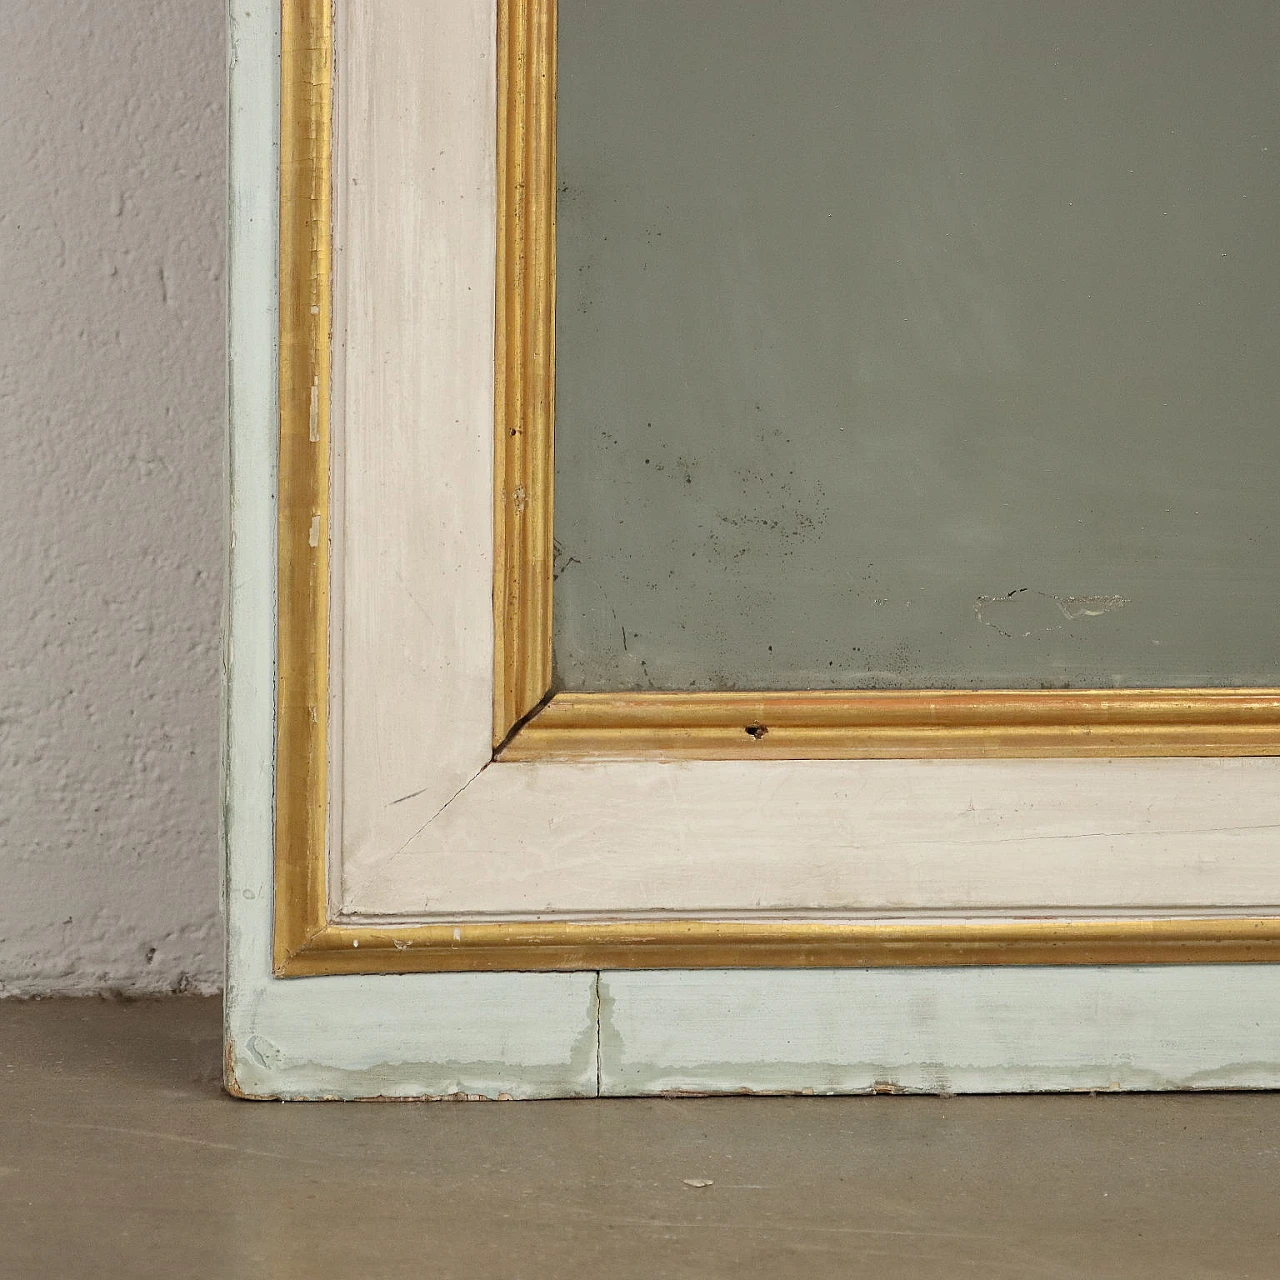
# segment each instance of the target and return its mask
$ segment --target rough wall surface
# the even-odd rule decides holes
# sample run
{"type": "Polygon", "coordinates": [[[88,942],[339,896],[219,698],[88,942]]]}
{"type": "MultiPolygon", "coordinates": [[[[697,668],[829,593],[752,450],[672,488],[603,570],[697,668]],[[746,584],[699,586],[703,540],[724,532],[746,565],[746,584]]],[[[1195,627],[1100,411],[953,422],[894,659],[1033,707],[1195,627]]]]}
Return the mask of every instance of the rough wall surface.
{"type": "Polygon", "coordinates": [[[12,0],[0,7],[0,150],[6,187],[0,206],[0,457],[0,995],[216,988],[222,969],[218,888],[219,620],[223,543],[225,11],[220,0],[12,0]]]}

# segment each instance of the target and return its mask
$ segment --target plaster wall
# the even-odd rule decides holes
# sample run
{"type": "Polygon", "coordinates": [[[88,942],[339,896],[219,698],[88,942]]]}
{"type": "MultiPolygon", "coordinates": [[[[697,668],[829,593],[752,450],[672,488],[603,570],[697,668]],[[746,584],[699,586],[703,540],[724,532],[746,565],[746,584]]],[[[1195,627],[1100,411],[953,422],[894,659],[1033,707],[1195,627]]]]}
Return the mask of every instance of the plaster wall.
{"type": "Polygon", "coordinates": [[[220,0],[8,0],[0,9],[0,465],[0,995],[213,989],[221,982],[222,948],[218,898],[219,623],[223,554],[225,95],[225,10],[220,0]]]}

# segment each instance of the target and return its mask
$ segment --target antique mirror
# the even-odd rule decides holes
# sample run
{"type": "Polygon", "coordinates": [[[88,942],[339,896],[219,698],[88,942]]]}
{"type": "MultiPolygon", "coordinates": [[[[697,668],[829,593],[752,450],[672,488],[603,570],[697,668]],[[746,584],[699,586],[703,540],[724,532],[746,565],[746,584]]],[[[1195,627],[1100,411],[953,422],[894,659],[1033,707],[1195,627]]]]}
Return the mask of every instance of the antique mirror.
{"type": "Polygon", "coordinates": [[[1028,5],[999,0],[940,3],[503,0],[253,0],[233,12],[232,511],[228,733],[229,1087],[248,1096],[528,1096],[750,1089],[857,1091],[1265,1086],[1280,1078],[1258,1011],[1275,996],[1280,945],[1280,654],[1275,646],[1277,330],[1277,12],[1262,3],[1028,5]]]}

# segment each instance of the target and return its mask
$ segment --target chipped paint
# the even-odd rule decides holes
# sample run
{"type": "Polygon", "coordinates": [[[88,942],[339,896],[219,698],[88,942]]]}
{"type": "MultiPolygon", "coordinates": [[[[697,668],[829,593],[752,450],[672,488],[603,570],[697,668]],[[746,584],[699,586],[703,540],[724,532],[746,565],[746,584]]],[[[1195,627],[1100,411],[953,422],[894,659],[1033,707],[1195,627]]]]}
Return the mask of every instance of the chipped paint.
{"type": "MultiPolygon", "coordinates": [[[[316,444],[320,440],[319,421],[319,380],[318,376],[313,379],[310,390],[309,405],[309,441],[316,444]]],[[[319,309],[312,308],[313,312],[319,309]]]]}
{"type": "Polygon", "coordinates": [[[1022,969],[606,972],[600,982],[600,1095],[843,1094],[883,1095],[1085,1091],[1180,1091],[1274,1088],[1280,1081],[1280,1032],[1258,1014],[1280,991],[1280,966],[1169,966],[1165,967],[1022,969]]]}

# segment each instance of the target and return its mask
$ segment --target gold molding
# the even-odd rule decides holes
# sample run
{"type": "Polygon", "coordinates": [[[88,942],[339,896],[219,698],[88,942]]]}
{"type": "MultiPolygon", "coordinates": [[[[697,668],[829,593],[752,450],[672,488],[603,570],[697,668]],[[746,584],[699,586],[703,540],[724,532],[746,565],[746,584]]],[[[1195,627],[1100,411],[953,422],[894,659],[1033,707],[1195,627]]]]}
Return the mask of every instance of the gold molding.
{"type": "Polygon", "coordinates": [[[556,2],[552,0],[500,0],[498,7],[498,203],[495,353],[495,420],[494,745],[500,745],[519,722],[541,702],[552,680],[551,601],[553,550],[553,421],[555,353],[555,136],[556,2]]]}
{"type": "Polygon", "coordinates": [[[329,637],[331,256],[332,21],[329,0],[281,0],[281,67],[279,275],[279,413],[275,833],[273,954],[280,971],[327,923],[327,777],[329,637]]]}
{"type": "Polygon", "coordinates": [[[316,933],[276,970],[281,976],[486,970],[569,971],[592,969],[878,967],[1033,965],[1201,964],[1276,961],[1280,956],[1280,918],[1169,918],[1164,919],[971,921],[942,923],[703,920],[472,923],[416,926],[334,922],[316,933]]]}
{"type": "Polygon", "coordinates": [[[1104,691],[852,691],[708,693],[558,693],[520,729],[499,755],[502,761],[601,759],[768,759],[1191,756],[1280,755],[1280,690],[1123,689],[1104,691]]]}
{"type": "Polygon", "coordinates": [[[553,422],[555,370],[556,0],[498,0],[498,238],[496,336],[494,744],[502,761],[605,759],[776,759],[1280,755],[1280,689],[1154,689],[1039,691],[825,691],[713,693],[552,693],[553,422]]]}
{"type": "MultiPolygon", "coordinates": [[[[282,0],[276,807],[273,958],[276,975],[628,968],[1236,963],[1280,960],[1280,917],[1004,920],[910,922],[661,919],[403,924],[330,920],[327,876],[330,450],[332,22],[330,0],[282,0]]],[[[1268,754],[1276,753],[1280,690],[999,693],[557,695],[534,716],[550,684],[554,231],[554,0],[499,0],[500,191],[497,415],[496,742],[522,723],[501,758],[612,756],[726,758],[877,755],[1268,754]]]]}

